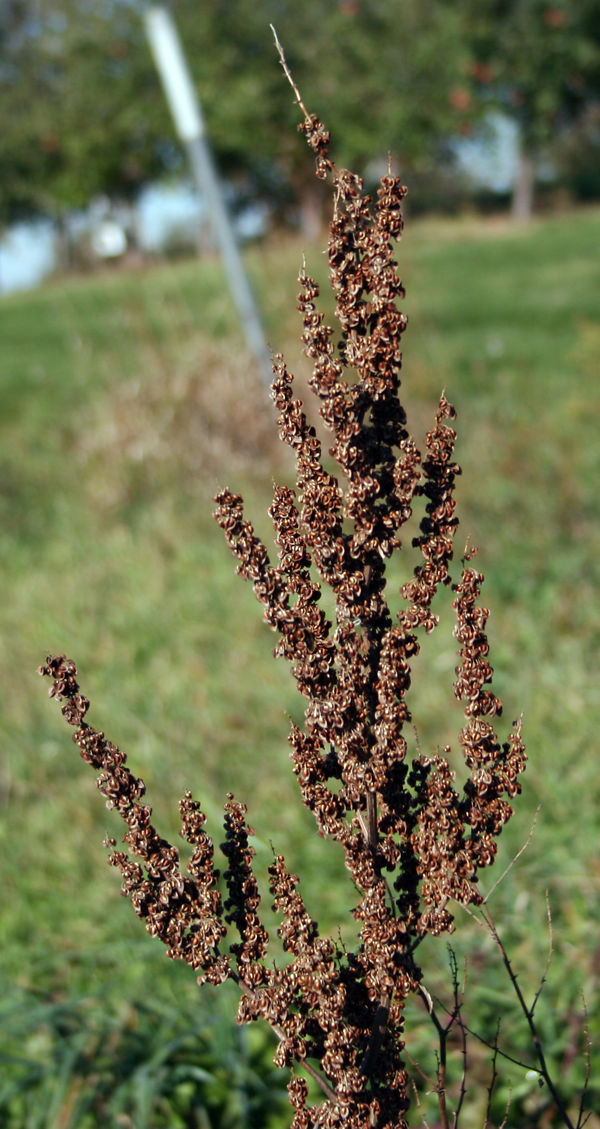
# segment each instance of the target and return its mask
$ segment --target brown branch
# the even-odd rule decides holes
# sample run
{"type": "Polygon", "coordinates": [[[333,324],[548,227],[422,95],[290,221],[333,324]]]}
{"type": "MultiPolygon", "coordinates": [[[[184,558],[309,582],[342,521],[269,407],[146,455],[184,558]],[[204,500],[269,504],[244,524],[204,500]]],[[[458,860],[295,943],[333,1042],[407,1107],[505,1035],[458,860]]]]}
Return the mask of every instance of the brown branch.
{"type": "Polygon", "coordinates": [[[450,1032],[458,1018],[463,1032],[463,1071],[458,1105],[453,1118],[452,1127],[456,1129],[457,1121],[466,1091],[466,1047],[464,1042],[465,1030],[459,1017],[461,1004],[459,999],[458,984],[454,954],[450,949],[453,983],[454,1007],[449,1013],[449,1019],[445,1024],[441,1022],[436,1013],[432,997],[423,984],[419,985],[418,994],[425,1004],[429,1016],[437,1032],[438,1038],[438,1054],[437,1081],[434,1088],[437,1093],[442,1129],[450,1129],[450,1124],[447,1101],[447,1045],[450,1032]]]}
{"type": "Polygon", "coordinates": [[[285,75],[295,95],[295,101],[302,111],[306,119],[310,118],[309,113],[303,101],[298,88],[288,67],[282,45],[279,40],[274,25],[270,23],[270,28],[273,34],[275,43],[279,56],[281,65],[285,75]]]}
{"type": "Polygon", "coordinates": [[[499,1076],[496,1064],[499,1051],[498,1043],[500,1028],[500,1019],[497,1020],[496,1033],[494,1043],[492,1059],[492,1069],[490,1082],[487,1088],[487,1098],[485,1120],[484,1125],[484,1129],[490,1129],[490,1124],[492,1101],[494,1090],[499,1076]]]}
{"type": "MultiPolygon", "coordinates": [[[[428,1074],[424,1070],[418,1062],[412,1056],[404,1047],[403,1055],[431,1091],[435,1091],[436,1083],[434,1079],[428,1074]]],[[[415,1089],[414,1079],[411,1079],[413,1089],[415,1089]]]]}
{"type": "Polygon", "coordinates": [[[377,847],[378,835],[377,796],[375,792],[369,792],[367,795],[367,839],[369,847],[373,850],[377,847]]]}
{"type": "MultiPolygon", "coordinates": [[[[299,1064],[319,1086],[323,1092],[330,1101],[337,1101],[337,1094],[327,1081],[306,1059],[298,1060],[299,1064]]],[[[243,993],[253,1000],[256,1000],[256,992],[234,973],[231,978],[239,987],[243,993]]],[[[286,1040],[287,1036],[279,1024],[272,1022],[268,1018],[263,1017],[279,1040],[282,1042],[286,1040]]]]}
{"type": "Polygon", "coordinates": [[[498,1129],[505,1129],[510,1111],[510,1108],[512,1104],[512,1091],[509,1091],[509,1096],[508,1096],[503,1119],[498,1129]]]}
{"type": "Polygon", "coordinates": [[[483,904],[488,903],[492,895],[502,882],[521,856],[522,856],[530,844],[533,837],[541,808],[541,803],[537,808],[527,837],[524,843],[514,856],[500,876],[487,893],[483,900],[483,904]]]}
{"type": "MultiPolygon", "coordinates": [[[[541,1076],[542,1072],[537,1066],[524,1062],[498,1047],[468,1025],[464,1024],[466,1032],[484,1046],[493,1051],[496,1050],[500,1057],[525,1071],[532,1070],[541,1076]]],[[[417,993],[425,1002],[425,1006],[437,1029],[443,1029],[441,1024],[433,1009],[433,999],[421,983],[417,993]]],[[[451,1017],[453,1013],[442,1000],[435,996],[435,1002],[451,1017]]]]}
{"type": "Polygon", "coordinates": [[[456,973],[456,961],[454,956],[453,971],[455,1002],[455,1017],[460,1029],[461,1039],[462,1068],[459,1093],[453,1119],[453,1129],[458,1129],[458,1124],[461,1111],[463,1106],[467,1091],[467,1075],[468,1067],[467,1044],[467,1031],[462,1014],[462,1001],[459,996],[458,987],[458,981],[456,973]]]}
{"type": "MultiPolygon", "coordinates": [[[[570,1129],[577,1129],[567,1111],[548,1068],[540,1036],[533,1018],[533,1009],[527,1005],[511,963],[510,959],[487,906],[482,906],[482,913],[492,937],[500,953],[502,961],[506,970],[520,1006],[529,1028],[534,1049],[539,1065],[539,1072],[553,1098],[564,1124],[570,1129]]],[[[534,1001],[534,1007],[539,997],[539,989],[534,1001]]]]}
{"type": "MultiPolygon", "coordinates": [[[[418,1090],[414,1081],[415,1080],[411,1080],[412,1087],[417,1107],[421,1116],[422,1123],[425,1129],[430,1129],[429,1125],[422,1108],[418,1090]]],[[[406,1057],[417,1070],[428,1084],[433,1086],[433,1082],[422,1072],[415,1061],[405,1052],[406,1057]]]]}
{"type": "Polygon", "coordinates": [[[439,1053],[436,1090],[440,1114],[440,1122],[443,1129],[450,1129],[450,1123],[448,1115],[446,1091],[446,1039],[440,1029],[439,1053]]]}
{"type": "Polygon", "coordinates": [[[545,964],[530,1010],[532,1017],[547,980],[547,976],[552,962],[554,950],[553,941],[553,934],[551,910],[548,891],[546,889],[546,903],[549,937],[549,943],[548,952],[545,964]]]}
{"type": "Polygon", "coordinates": [[[591,1075],[591,1042],[589,1030],[589,1019],[585,996],[582,992],[583,1026],[585,1039],[584,1052],[585,1069],[584,1082],[580,1097],[576,1129],[582,1129],[591,1116],[589,1112],[583,1118],[583,1106],[588,1089],[591,1075]]]}

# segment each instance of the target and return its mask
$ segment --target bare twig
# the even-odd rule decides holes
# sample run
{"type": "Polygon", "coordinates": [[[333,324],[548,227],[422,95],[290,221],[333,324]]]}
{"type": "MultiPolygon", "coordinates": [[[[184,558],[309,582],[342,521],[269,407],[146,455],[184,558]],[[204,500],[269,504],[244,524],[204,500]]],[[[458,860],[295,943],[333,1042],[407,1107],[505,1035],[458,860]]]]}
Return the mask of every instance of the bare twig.
{"type": "Polygon", "coordinates": [[[269,24],[273,34],[275,43],[279,56],[281,65],[285,75],[294,93],[296,103],[302,111],[306,119],[310,117],[309,113],[303,101],[298,88],[295,82],[287,64],[282,46],[278,38],[276,30],[273,24],[269,24]]]}
{"type": "Polygon", "coordinates": [[[553,940],[553,933],[551,909],[548,890],[546,890],[546,903],[549,937],[549,943],[547,959],[530,1009],[531,1015],[533,1017],[537,1004],[546,983],[547,977],[552,961],[554,951],[553,940]]]}
{"type": "Polygon", "coordinates": [[[436,1012],[431,994],[422,983],[419,987],[418,992],[426,1007],[429,1016],[438,1034],[438,1051],[437,1084],[435,1088],[438,1099],[442,1129],[450,1129],[450,1124],[447,1097],[448,1072],[447,1056],[449,1034],[457,1021],[461,1029],[461,1043],[463,1058],[463,1068],[458,1103],[452,1119],[452,1129],[457,1129],[458,1119],[466,1092],[466,1075],[467,1069],[466,1046],[466,1031],[461,1014],[461,1001],[456,959],[454,952],[449,946],[450,965],[452,977],[454,1006],[450,1012],[445,1008],[448,1013],[448,1019],[446,1023],[441,1022],[436,1012]]]}
{"type": "MultiPolygon", "coordinates": [[[[567,1111],[548,1068],[540,1036],[534,1020],[532,1007],[528,1007],[506,949],[499,934],[488,907],[484,905],[482,913],[494,941],[500,953],[502,960],[519,1003],[522,1012],[528,1024],[534,1049],[539,1065],[539,1073],[545,1082],[565,1125],[570,1129],[577,1129],[567,1111]]],[[[534,1001],[534,1007],[539,997],[539,990],[534,1001]]]]}
{"type": "Polygon", "coordinates": [[[460,1027],[461,1045],[462,1067],[459,1093],[453,1119],[453,1129],[458,1129],[459,1118],[463,1106],[467,1091],[468,1056],[467,1052],[468,1046],[467,1033],[467,1029],[462,1016],[462,1001],[457,994],[455,998],[456,1010],[456,1021],[460,1027]]]}
{"type": "Polygon", "coordinates": [[[491,1062],[492,1068],[490,1082],[487,1089],[487,1099],[484,1129],[490,1129],[491,1121],[492,1100],[497,1080],[498,1080],[497,1061],[499,1050],[498,1043],[500,1028],[500,1020],[498,1018],[491,1062]]]}
{"type": "Polygon", "coordinates": [[[453,1017],[445,1026],[439,1019],[436,1013],[432,997],[424,985],[420,984],[418,990],[418,994],[424,1003],[428,1014],[437,1032],[438,1038],[436,1081],[434,1082],[410,1056],[406,1056],[413,1066],[430,1087],[431,1091],[436,1093],[440,1112],[440,1123],[443,1129],[450,1129],[446,1097],[446,1066],[447,1050],[446,1046],[448,1033],[454,1021],[453,1017]]]}
{"type": "MultiPolygon", "coordinates": [[[[481,917],[466,906],[462,907],[481,926],[487,927],[498,949],[516,995],[522,1012],[525,1017],[531,1034],[534,1050],[539,1066],[528,1066],[499,1048],[495,1047],[476,1032],[466,1028],[478,1041],[492,1049],[504,1059],[526,1069],[535,1071],[547,1086],[568,1129],[581,1129],[580,1121],[574,1126],[565,1108],[563,1101],[549,1072],[540,1037],[534,1021],[534,1012],[546,982],[548,971],[553,957],[553,936],[551,910],[547,892],[546,900],[549,930],[549,951],[539,984],[530,1007],[527,1005],[505,947],[502,941],[485,900],[482,906],[481,917]]],[[[521,849],[520,854],[527,846],[534,829],[534,822],[527,841],[521,849]]],[[[587,1081],[580,1101],[583,1103],[587,1081]]]]}
{"type": "Polygon", "coordinates": [[[375,792],[367,792],[367,827],[368,841],[369,845],[372,849],[376,848],[379,839],[377,809],[377,797],[375,792]]]}
{"type": "MultiPolygon", "coordinates": [[[[330,1086],[319,1072],[305,1059],[301,1061],[300,1065],[319,1086],[328,1099],[335,1102],[337,1096],[335,1090],[330,1086]]],[[[278,1038],[282,1038],[279,1034],[278,1038]]]]}
{"type": "Polygon", "coordinates": [[[440,1124],[443,1129],[450,1129],[450,1124],[447,1106],[446,1081],[446,1072],[447,1068],[446,1057],[446,1039],[442,1032],[440,1032],[440,1041],[438,1062],[436,1091],[437,1095],[440,1114],[440,1124]]]}
{"type": "Polygon", "coordinates": [[[514,856],[500,876],[490,889],[483,900],[483,904],[487,904],[495,891],[500,885],[521,856],[522,856],[530,844],[534,834],[537,822],[542,805],[538,805],[527,837],[525,841],[519,850],[514,856]]]}
{"type": "Polygon", "coordinates": [[[507,1100],[504,1117],[498,1129],[505,1129],[508,1121],[508,1117],[510,1112],[510,1108],[512,1104],[512,1090],[509,1090],[509,1094],[507,1100]]]}
{"type": "MultiPolygon", "coordinates": [[[[325,1078],[304,1058],[299,1064],[318,1085],[329,1100],[336,1100],[337,1095],[335,1091],[329,1084],[325,1078]]],[[[251,999],[256,1000],[256,992],[234,973],[231,978],[239,987],[241,991],[251,999]]],[[[285,1033],[278,1024],[266,1020],[278,1039],[282,1042],[286,1039],[285,1033]]]]}
{"type": "MultiPolygon", "coordinates": [[[[426,1129],[430,1129],[430,1128],[423,1111],[418,1090],[413,1079],[412,1081],[412,1089],[415,1097],[415,1101],[421,1117],[422,1124],[426,1129]]],[[[412,1064],[415,1066],[418,1064],[414,1063],[412,1064]]],[[[408,1056],[409,1060],[410,1062],[410,1057],[408,1056]]]]}
{"type": "MultiPolygon", "coordinates": [[[[423,1069],[418,1061],[412,1057],[405,1047],[403,1051],[403,1056],[413,1069],[421,1078],[428,1088],[429,1091],[434,1092],[436,1089],[436,1081],[423,1069]]],[[[411,1081],[412,1088],[415,1089],[415,1083],[413,1078],[411,1081]]]]}
{"type": "MultiPolygon", "coordinates": [[[[537,1066],[524,1062],[508,1053],[488,1040],[475,1030],[465,1023],[465,1031],[482,1045],[493,1051],[495,1050],[500,1057],[525,1071],[532,1070],[541,1075],[541,1071],[537,1066]]],[[[433,1001],[431,995],[422,991],[423,985],[421,985],[418,994],[425,1001],[428,1013],[430,1014],[436,1028],[441,1025],[439,1020],[433,1011],[433,1001]]],[[[436,997],[435,1001],[451,1018],[454,1012],[442,1001],[436,997]]]]}
{"type": "Polygon", "coordinates": [[[584,1033],[584,1056],[585,1068],[584,1085],[581,1092],[576,1125],[576,1129],[582,1129],[590,1116],[589,1112],[584,1116],[583,1106],[589,1085],[591,1074],[591,1042],[589,1030],[589,1019],[586,1000],[584,993],[582,992],[583,1027],[584,1033]]]}

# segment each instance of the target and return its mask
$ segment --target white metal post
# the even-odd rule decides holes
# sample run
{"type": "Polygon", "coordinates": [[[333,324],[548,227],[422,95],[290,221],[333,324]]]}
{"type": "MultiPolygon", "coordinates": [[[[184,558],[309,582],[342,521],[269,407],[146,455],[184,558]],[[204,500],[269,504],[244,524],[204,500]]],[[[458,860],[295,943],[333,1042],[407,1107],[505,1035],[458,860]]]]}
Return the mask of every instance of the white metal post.
{"type": "Polygon", "coordinates": [[[242,322],[247,343],[255,358],[260,370],[270,383],[272,376],[270,356],[264,335],[260,315],[242,261],[206,134],[200,106],[190,75],[175,24],[170,12],[164,6],[154,6],[146,10],[144,17],[147,36],[173,118],[178,136],[185,146],[192,172],[199,191],[206,201],[209,218],[224,265],[232,295],[242,322]]]}

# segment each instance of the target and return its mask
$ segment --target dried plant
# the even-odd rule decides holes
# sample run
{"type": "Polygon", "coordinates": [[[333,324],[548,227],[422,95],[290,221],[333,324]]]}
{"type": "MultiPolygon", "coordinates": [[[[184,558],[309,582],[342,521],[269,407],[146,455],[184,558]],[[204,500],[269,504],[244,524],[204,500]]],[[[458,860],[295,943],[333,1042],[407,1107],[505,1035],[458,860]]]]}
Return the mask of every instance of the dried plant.
{"type": "MultiPolygon", "coordinates": [[[[442,1022],[423,983],[415,952],[424,937],[453,930],[452,902],[475,908],[484,902],[478,887],[478,871],[494,862],[498,837],[509,816],[526,758],[518,721],[501,740],[494,727],[503,705],[492,689],[481,574],[473,565],[474,550],[465,550],[460,578],[452,585],[449,569],[458,522],[455,511],[454,409],[443,393],[422,453],[408,430],[400,399],[401,339],[408,321],[396,303],[405,295],[393,255],[402,230],[403,185],[391,173],[382,177],[374,204],[356,174],[336,168],[329,155],[329,135],[319,118],[308,113],[295,90],[305,120],[299,125],[316,157],[316,176],[332,179],[335,204],[327,246],[340,335],[339,343],[317,307],[318,287],[303,267],[299,298],[305,350],[313,365],[310,385],[333,440],[330,452],[340,472],[328,471],[319,440],[293,390],[293,379],[281,355],[273,359],[273,393],[281,438],[296,453],[297,486],[276,485],[270,510],[279,552],[275,565],[244,514],[242,498],[226,489],[218,495],[216,516],[243,577],[251,580],[268,624],[279,636],[275,654],[286,657],[306,705],[303,727],[293,725],[289,740],[303,804],[313,813],[320,835],[340,843],[356,892],[357,945],[353,952],[320,933],[282,856],[276,853],[268,873],[286,961],[274,964],[269,951],[244,804],[229,794],[225,806],[224,873],[219,870],[199,803],[187,792],[180,804],[182,835],[194,850],[187,868],[181,869],[178,850],[155,831],[141,781],[129,771],[124,754],[86,721],[89,702],[80,692],[75,665],[63,656],[49,657],[43,667],[83,758],[98,772],[97,787],[126,823],[125,850],[109,839],[111,864],[121,870],[122,888],[151,935],[161,937],[171,957],[188,962],[202,983],[236,982],[241,992],[237,1021],[266,1020],[278,1038],[275,1063],[289,1068],[293,1127],[402,1128],[409,1105],[411,1081],[403,1053],[404,1006],[409,994],[421,994],[441,1041],[437,1085],[442,1125],[451,1125],[446,1105],[445,1054],[448,1031],[458,1024],[463,1052],[467,1034],[454,967],[454,1008],[442,1022]],[[464,705],[465,722],[458,739],[469,776],[459,791],[447,749],[409,759],[406,736],[411,668],[424,636],[436,629],[435,595],[444,588],[452,592],[459,655],[453,692],[464,705]],[[411,580],[401,588],[398,612],[389,609],[386,571],[390,558],[402,550],[401,532],[417,503],[425,504],[418,535],[412,542],[421,555],[411,580]],[[318,604],[324,587],[332,591],[336,610],[331,623],[318,604]],[[309,1104],[306,1072],[320,1086],[321,1102],[309,1104]]],[[[487,1120],[500,1050],[495,1040],[487,1120]]],[[[456,1126],[464,1093],[464,1076],[452,1124],[456,1126]]]]}

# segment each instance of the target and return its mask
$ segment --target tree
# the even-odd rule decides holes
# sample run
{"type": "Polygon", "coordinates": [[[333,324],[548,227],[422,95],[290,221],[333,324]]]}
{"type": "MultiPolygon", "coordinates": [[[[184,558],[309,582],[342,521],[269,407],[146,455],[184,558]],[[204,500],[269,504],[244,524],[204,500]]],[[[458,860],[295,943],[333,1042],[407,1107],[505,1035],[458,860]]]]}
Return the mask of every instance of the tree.
{"type": "MultiPolygon", "coordinates": [[[[194,67],[214,142],[226,167],[249,169],[259,180],[266,170],[292,189],[300,203],[306,226],[312,226],[320,193],[309,177],[294,125],[294,107],[288,91],[282,88],[270,36],[265,34],[268,22],[274,24],[301,90],[309,80],[315,106],[338,121],[340,162],[364,171],[373,159],[385,160],[391,151],[404,169],[430,167],[440,143],[457,130],[465,116],[465,105],[457,106],[455,92],[463,85],[467,53],[462,42],[458,13],[440,0],[404,0],[400,11],[385,0],[338,0],[324,6],[320,0],[307,0],[301,5],[279,0],[264,0],[258,5],[249,5],[243,0],[214,0],[207,8],[206,24],[202,30],[197,22],[189,28],[188,53],[194,67]],[[203,34],[219,48],[207,58],[200,39],[203,34]],[[289,138],[281,149],[281,125],[290,125],[289,138]]],[[[184,2],[180,0],[175,11],[185,29],[184,2]]]]}
{"type": "Polygon", "coordinates": [[[27,0],[13,0],[11,26],[3,38],[0,78],[2,145],[0,172],[3,186],[0,207],[5,220],[21,212],[59,213],[65,208],[84,205],[92,195],[105,192],[127,196],[144,180],[165,168],[164,140],[168,137],[168,119],[145,43],[138,12],[124,1],[94,5],[84,0],[50,0],[42,6],[27,0]]]}
{"type": "Polygon", "coordinates": [[[531,214],[536,166],[542,156],[551,151],[560,133],[584,112],[590,101],[600,96],[600,9],[596,0],[578,0],[577,5],[565,0],[466,0],[463,9],[465,33],[472,50],[471,71],[478,97],[485,103],[499,105],[519,126],[520,156],[513,196],[513,215],[525,220],[531,214]]]}
{"type": "MultiPolygon", "coordinates": [[[[466,109],[454,95],[464,81],[465,56],[457,12],[439,0],[404,0],[401,15],[385,0],[338,0],[324,6],[319,0],[306,0],[301,6],[285,0],[263,0],[252,6],[244,0],[211,0],[200,6],[193,0],[177,0],[173,8],[221,167],[230,175],[245,174],[262,193],[291,193],[300,200],[305,218],[315,211],[315,194],[301,156],[302,146],[293,129],[282,154],[278,138],[283,127],[293,123],[294,106],[281,81],[269,25],[276,25],[300,84],[309,72],[316,106],[337,118],[342,162],[364,169],[373,158],[385,158],[390,150],[399,157],[402,167],[426,167],[441,139],[457,129],[466,109]]],[[[140,184],[181,160],[145,38],[139,6],[131,0],[108,0],[100,6],[87,0],[11,0],[11,19],[0,43],[3,59],[0,69],[0,126],[3,136],[0,172],[4,189],[0,205],[4,219],[18,211],[54,212],[84,203],[94,193],[130,195],[140,184]]]]}

